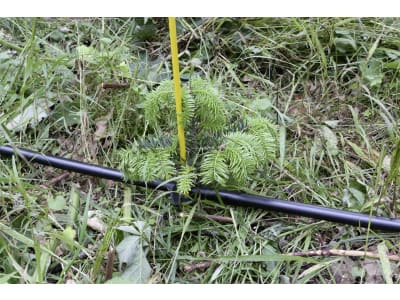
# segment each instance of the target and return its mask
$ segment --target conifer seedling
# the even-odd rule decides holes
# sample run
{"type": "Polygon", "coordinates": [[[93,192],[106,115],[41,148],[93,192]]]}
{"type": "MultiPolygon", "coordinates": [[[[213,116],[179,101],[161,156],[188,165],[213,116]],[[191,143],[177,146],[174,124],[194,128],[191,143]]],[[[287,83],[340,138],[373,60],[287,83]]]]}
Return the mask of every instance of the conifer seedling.
{"type": "Polygon", "coordinates": [[[179,159],[177,155],[178,144],[175,132],[176,124],[174,101],[173,82],[169,80],[161,82],[157,88],[146,95],[142,104],[146,120],[148,124],[148,133],[143,139],[135,139],[131,145],[120,152],[121,160],[121,167],[126,177],[132,180],[142,180],[146,181],[158,179],[167,180],[176,179],[178,193],[186,194],[198,183],[216,188],[233,187],[239,188],[246,187],[256,178],[257,172],[263,170],[269,162],[275,158],[277,139],[277,126],[268,119],[255,111],[246,113],[231,108],[223,99],[215,86],[209,81],[195,76],[183,88],[182,92],[184,129],[186,133],[188,158],[186,165],[179,165],[179,159]]]}

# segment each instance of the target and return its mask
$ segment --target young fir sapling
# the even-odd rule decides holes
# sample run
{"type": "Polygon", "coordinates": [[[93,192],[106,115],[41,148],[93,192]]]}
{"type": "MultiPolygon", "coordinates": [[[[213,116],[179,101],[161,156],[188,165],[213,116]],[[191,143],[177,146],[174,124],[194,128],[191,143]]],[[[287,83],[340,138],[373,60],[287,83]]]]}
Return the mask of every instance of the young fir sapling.
{"type": "Polygon", "coordinates": [[[157,179],[168,180],[175,177],[177,184],[177,191],[185,195],[198,183],[218,187],[235,186],[239,188],[246,186],[267,163],[275,157],[277,141],[277,128],[270,120],[255,112],[244,113],[228,108],[218,91],[209,81],[196,77],[191,79],[187,85],[182,88],[183,120],[187,143],[188,161],[183,165],[179,167],[177,149],[175,104],[173,82],[169,80],[161,83],[158,88],[146,95],[143,103],[144,115],[148,123],[146,137],[142,139],[137,139],[127,148],[121,150],[121,168],[128,179],[147,181],[157,179]]]}

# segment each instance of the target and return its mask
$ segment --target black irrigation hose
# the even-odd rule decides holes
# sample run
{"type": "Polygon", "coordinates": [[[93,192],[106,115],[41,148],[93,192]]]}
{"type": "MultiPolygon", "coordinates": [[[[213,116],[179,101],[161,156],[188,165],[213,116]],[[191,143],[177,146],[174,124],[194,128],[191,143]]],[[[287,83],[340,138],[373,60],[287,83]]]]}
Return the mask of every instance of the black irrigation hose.
{"type": "MultiPolygon", "coordinates": [[[[373,216],[365,214],[301,203],[299,203],[254,195],[224,191],[216,191],[205,188],[193,188],[191,194],[212,200],[222,200],[224,203],[233,205],[253,207],[318,219],[368,228],[393,232],[400,232],[400,220],[396,219],[373,216]]],[[[116,181],[125,182],[124,177],[122,172],[118,170],[49,155],[42,154],[25,149],[15,148],[8,146],[0,146],[0,154],[7,156],[11,156],[17,154],[23,157],[28,161],[50,166],[61,169],[116,181]]],[[[162,190],[175,191],[175,182],[164,183],[159,180],[147,182],[135,181],[130,183],[141,186],[145,186],[162,190]]]]}

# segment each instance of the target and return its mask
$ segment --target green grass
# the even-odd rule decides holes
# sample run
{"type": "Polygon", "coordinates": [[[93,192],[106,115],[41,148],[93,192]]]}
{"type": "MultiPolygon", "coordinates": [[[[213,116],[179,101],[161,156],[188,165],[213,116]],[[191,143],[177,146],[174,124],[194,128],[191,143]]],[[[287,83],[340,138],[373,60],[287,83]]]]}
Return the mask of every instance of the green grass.
{"type": "MultiPolygon", "coordinates": [[[[396,235],[282,214],[227,206],[211,201],[193,201],[177,207],[172,204],[167,194],[75,174],[53,184],[47,184],[63,171],[27,163],[18,159],[0,158],[0,283],[64,283],[70,280],[80,283],[102,283],[111,277],[113,281],[141,280],[148,261],[152,274],[144,281],[155,283],[341,283],[345,274],[350,282],[400,282],[398,275],[399,263],[389,262],[384,253],[398,254],[399,243],[396,235]],[[337,249],[379,252],[379,259],[371,262],[367,259],[340,257],[296,257],[289,254],[321,249],[337,249]],[[105,229],[101,233],[87,225],[93,215],[100,219],[105,229]],[[187,272],[185,266],[206,261],[210,266],[187,272]],[[119,246],[128,239],[137,246],[136,251],[119,246]],[[228,223],[204,216],[211,215],[230,218],[228,223]],[[122,249],[127,256],[127,263],[122,266],[122,249]],[[141,220],[148,227],[140,228],[141,220]]],[[[259,111],[280,126],[276,156],[247,188],[248,192],[301,202],[398,218],[399,118],[400,19],[392,18],[177,18],[182,81],[196,75],[217,83],[226,105],[234,110],[238,120],[250,111],[259,111]]],[[[0,142],[116,168],[120,165],[119,151],[150,131],[142,110],[145,95],[171,76],[167,20],[110,18],[86,19],[0,19],[0,142]],[[7,125],[23,112],[41,103],[47,104],[41,121],[12,128],[7,125]],[[103,90],[100,85],[108,82],[128,82],[131,88],[103,90]]]]}

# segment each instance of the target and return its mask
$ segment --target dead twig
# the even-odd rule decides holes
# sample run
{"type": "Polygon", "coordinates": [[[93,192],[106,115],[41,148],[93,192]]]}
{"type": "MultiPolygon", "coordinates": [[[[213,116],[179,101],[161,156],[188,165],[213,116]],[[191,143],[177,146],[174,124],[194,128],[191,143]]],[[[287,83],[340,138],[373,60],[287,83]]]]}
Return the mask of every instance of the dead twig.
{"type": "MultiPolygon", "coordinates": [[[[379,254],[374,252],[368,251],[349,250],[331,249],[326,249],[322,250],[314,250],[302,252],[295,252],[287,255],[294,256],[308,257],[323,256],[336,256],[357,257],[362,257],[375,259],[379,259],[379,254]]],[[[400,262],[400,256],[396,255],[387,255],[387,258],[392,261],[400,262]]]]}
{"type": "Polygon", "coordinates": [[[118,89],[129,88],[130,86],[130,84],[128,83],[124,83],[125,82],[121,83],[102,83],[101,86],[102,89],[118,89]]]}
{"type": "MultiPolygon", "coordinates": [[[[193,216],[193,218],[202,219],[211,219],[218,222],[227,223],[233,223],[233,219],[229,217],[222,216],[216,215],[203,214],[199,214],[195,213],[193,216]]],[[[187,217],[188,215],[188,214],[183,212],[179,214],[182,217],[187,217]]]]}
{"type": "Polygon", "coordinates": [[[56,177],[53,178],[46,183],[42,185],[43,187],[48,188],[49,186],[54,185],[59,182],[70,177],[70,173],[69,172],[65,172],[60,175],[56,177]]]}
{"type": "Polygon", "coordinates": [[[195,214],[194,217],[199,218],[203,218],[212,219],[212,220],[224,223],[233,223],[233,219],[229,217],[222,216],[216,215],[208,215],[210,214],[203,215],[199,215],[195,214]]]}
{"type": "Polygon", "coordinates": [[[208,268],[211,264],[211,261],[205,261],[203,262],[197,263],[189,265],[184,266],[184,271],[189,273],[194,271],[195,270],[208,268]]]}
{"type": "Polygon", "coordinates": [[[104,281],[106,281],[112,278],[113,272],[113,268],[115,256],[115,249],[111,247],[110,248],[107,254],[107,263],[104,277],[104,281]]]}

